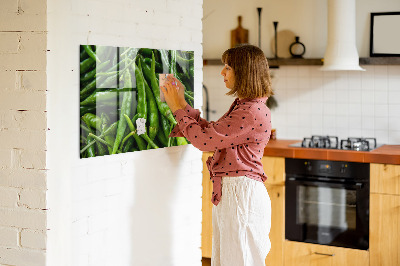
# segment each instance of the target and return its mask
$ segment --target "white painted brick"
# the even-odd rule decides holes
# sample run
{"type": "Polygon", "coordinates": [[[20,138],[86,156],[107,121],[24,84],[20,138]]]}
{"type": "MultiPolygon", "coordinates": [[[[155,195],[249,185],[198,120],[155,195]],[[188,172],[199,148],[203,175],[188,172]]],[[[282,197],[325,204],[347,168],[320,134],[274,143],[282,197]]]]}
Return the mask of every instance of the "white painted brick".
{"type": "Polygon", "coordinates": [[[23,71],[16,71],[15,74],[16,76],[15,81],[16,79],[15,87],[16,89],[25,90],[42,91],[46,91],[47,84],[46,83],[46,72],[44,71],[25,71],[21,70],[23,71]]]}
{"type": "Polygon", "coordinates": [[[0,110],[0,128],[28,129],[35,130],[39,130],[44,129],[45,131],[47,125],[46,112],[42,111],[34,111],[28,110],[24,111],[12,110],[0,110]]]}
{"type": "Polygon", "coordinates": [[[25,149],[40,150],[46,147],[46,131],[42,130],[43,131],[24,130],[6,129],[2,129],[0,132],[0,138],[4,144],[2,146],[6,149],[25,149]]]}
{"type": "Polygon", "coordinates": [[[15,54],[19,52],[19,47],[20,41],[19,43],[20,37],[20,33],[16,32],[0,32],[0,41],[1,39],[0,46],[0,54],[15,54]]]}
{"type": "Polygon", "coordinates": [[[34,1],[26,0],[19,0],[20,4],[20,8],[23,10],[23,14],[44,14],[45,16],[47,9],[47,1],[45,0],[38,0],[34,1]]]}
{"type": "Polygon", "coordinates": [[[18,1],[10,0],[2,0],[1,5],[0,14],[3,15],[8,13],[12,13],[12,14],[17,12],[18,10],[18,1]]]}
{"type": "MultiPolygon", "coordinates": [[[[17,12],[3,13],[2,11],[1,15],[0,26],[0,31],[46,31],[47,26],[46,23],[46,14],[31,14],[27,13],[17,14],[17,12]]],[[[13,1],[16,2],[18,1],[13,1]]]]}
{"type": "Polygon", "coordinates": [[[9,168],[11,167],[11,153],[10,149],[0,149],[0,169],[9,168]]]}
{"type": "Polygon", "coordinates": [[[46,265],[46,260],[45,253],[42,251],[31,250],[16,248],[12,248],[0,247],[0,253],[1,263],[2,263],[8,266],[13,265],[18,265],[41,266],[46,265]]]}
{"type": "Polygon", "coordinates": [[[47,34],[43,32],[22,32],[21,35],[19,50],[17,54],[0,54],[0,69],[5,70],[46,70],[46,58],[47,34]]]}
{"type": "Polygon", "coordinates": [[[22,208],[9,209],[7,208],[0,208],[0,226],[4,226],[8,227],[10,226],[22,228],[34,229],[45,230],[46,228],[46,212],[41,210],[29,210],[22,208]]]}
{"type": "MultiPolygon", "coordinates": [[[[19,233],[18,229],[14,228],[0,227],[0,246],[9,247],[17,247],[18,245],[19,233]]],[[[2,262],[0,259],[0,263],[2,262]]]]}
{"type": "Polygon", "coordinates": [[[21,153],[21,167],[26,168],[41,169],[45,169],[46,167],[46,151],[44,150],[31,150],[23,149],[21,153]]]}
{"type": "MultiPolygon", "coordinates": [[[[1,79],[0,86],[0,91],[6,89],[10,90],[15,88],[16,82],[15,75],[15,71],[6,71],[0,68],[0,81],[1,79]]],[[[0,104],[0,109],[2,108],[2,104],[0,104]]],[[[0,103],[2,102],[0,99],[0,103]]]]}
{"type": "Polygon", "coordinates": [[[44,190],[40,190],[22,189],[20,193],[20,198],[19,205],[22,206],[27,207],[31,209],[45,209],[46,207],[46,191],[44,190]]]}
{"type": "Polygon", "coordinates": [[[8,186],[18,188],[46,189],[46,170],[32,169],[22,169],[24,168],[17,169],[0,169],[0,186],[8,186]]]}
{"type": "Polygon", "coordinates": [[[3,187],[4,186],[0,187],[0,207],[8,207],[10,208],[17,207],[18,197],[18,189],[15,188],[3,187]]]}
{"type": "Polygon", "coordinates": [[[43,92],[27,91],[5,90],[0,90],[0,105],[2,109],[23,110],[28,110],[45,111],[46,107],[46,94],[43,92]]]}
{"type": "Polygon", "coordinates": [[[21,245],[22,247],[38,249],[46,249],[46,231],[35,230],[23,229],[21,232],[21,245]]]}

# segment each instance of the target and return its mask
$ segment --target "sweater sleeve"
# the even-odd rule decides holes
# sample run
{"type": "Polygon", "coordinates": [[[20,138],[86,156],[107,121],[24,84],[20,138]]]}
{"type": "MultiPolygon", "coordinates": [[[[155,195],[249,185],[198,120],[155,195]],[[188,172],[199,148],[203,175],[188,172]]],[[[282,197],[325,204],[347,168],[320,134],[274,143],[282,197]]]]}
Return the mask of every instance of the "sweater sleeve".
{"type": "Polygon", "coordinates": [[[202,151],[208,151],[216,149],[221,149],[231,147],[249,142],[250,138],[249,134],[254,130],[256,126],[262,126],[262,124],[258,125],[253,114],[249,110],[237,109],[232,111],[228,116],[224,117],[217,122],[212,122],[202,126],[198,121],[187,114],[183,109],[179,109],[174,114],[178,122],[179,132],[191,142],[191,144],[202,151]]]}

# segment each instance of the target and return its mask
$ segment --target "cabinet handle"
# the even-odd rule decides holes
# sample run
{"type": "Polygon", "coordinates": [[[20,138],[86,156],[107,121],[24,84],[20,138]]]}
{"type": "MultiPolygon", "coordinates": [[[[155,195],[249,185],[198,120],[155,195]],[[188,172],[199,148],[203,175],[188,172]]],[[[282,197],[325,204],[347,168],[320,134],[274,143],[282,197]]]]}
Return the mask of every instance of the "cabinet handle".
{"type": "Polygon", "coordinates": [[[318,255],[331,256],[335,256],[335,254],[330,254],[324,253],[314,252],[314,254],[318,255]]]}

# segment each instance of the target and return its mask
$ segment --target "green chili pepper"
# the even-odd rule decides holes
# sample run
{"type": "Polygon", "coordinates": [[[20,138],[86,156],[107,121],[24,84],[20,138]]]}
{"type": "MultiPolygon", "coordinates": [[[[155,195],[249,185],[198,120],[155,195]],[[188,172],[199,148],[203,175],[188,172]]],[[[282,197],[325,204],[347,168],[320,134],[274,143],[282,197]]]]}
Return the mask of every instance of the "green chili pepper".
{"type": "Polygon", "coordinates": [[[118,93],[117,91],[99,91],[101,92],[96,92],[92,94],[79,104],[82,106],[95,105],[97,104],[95,103],[102,102],[111,101],[115,104],[117,99],[118,93]]]}
{"type": "Polygon", "coordinates": [[[80,52],[80,61],[82,61],[88,57],[88,55],[84,49],[80,52]]]}
{"type": "Polygon", "coordinates": [[[137,109],[137,113],[140,118],[147,118],[147,111],[146,92],[144,82],[144,78],[142,78],[141,71],[141,62],[139,59],[139,65],[138,67],[135,63],[134,71],[136,79],[136,85],[138,93],[137,94],[137,103],[138,101],[137,109]]]}
{"type": "Polygon", "coordinates": [[[160,119],[161,127],[165,137],[168,141],[169,137],[169,136],[171,128],[170,124],[167,118],[162,115],[161,114],[160,119]]]}
{"type": "MultiPolygon", "coordinates": [[[[146,145],[144,141],[141,137],[136,134],[136,130],[133,124],[134,122],[131,121],[128,116],[124,116],[127,123],[131,131],[125,138],[129,138],[131,135],[134,138],[138,146],[139,150],[146,150],[146,145]]],[[[134,118],[134,120],[136,116],[137,117],[136,115],[134,118]]]]}
{"type": "MultiPolygon", "coordinates": [[[[86,125],[88,126],[88,130],[89,130],[87,138],[87,142],[86,142],[88,147],[87,148],[86,157],[94,157],[96,156],[95,151],[95,147],[92,145],[88,146],[88,144],[92,141],[92,137],[89,135],[94,132],[89,128],[91,127],[88,120],[83,120],[86,125]]],[[[93,142],[95,142],[94,140],[93,142]]]]}
{"type": "Polygon", "coordinates": [[[91,79],[95,77],[97,72],[100,72],[103,68],[109,64],[110,60],[109,60],[99,64],[96,68],[91,71],[87,72],[80,80],[81,82],[90,80],[91,79]]]}
{"type": "Polygon", "coordinates": [[[160,129],[157,133],[157,135],[156,135],[158,140],[161,142],[164,147],[167,147],[168,145],[168,140],[165,136],[164,132],[161,130],[160,129]]]}
{"type": "Polygon", "coordinates": [[[89,57],[90,58],[88,58],[84,60],[80,63],[80,74],[81,74],[85,73],[95,65],[95,60],[93,60],[93,59],[89,57]]]}
{"type": "Polygon", "coordinates": [[[163,67],[163,73],[169,73],[170,67],[168,52],[167,50],[161,49],[160,48],[161,59],[163,67]]]}
{"type": "Polygon", "coordinates": [[[150,80],[150,86],[152,90],[159,110],[161,114],[167,118],[172,124],[176,124],[175,118],[174,118],[172,113],[167,103],[165,102],[161,102],[160,95],[160,91],[159,84],[156,77],[155,73],[154,54],[152,58],[153,59],[151,68],[150,68],[145,64],[142,65],[142,68],[144,76],[149,80],[150,80]]]}
{"type": "Polygon", "coordinates": [[[183,145],[187,145],[188,143],[185,137],[176,137],[177,144],[178,146],[183,145]]]}
{"type": "MultiPolygon", "coordinates": [[[[155,62],[155,69],[157,73],[162,73],[163,71],[163,67],[159,62],[155,62]]],[[[146,58],[148,57],[144,58],[144,63],[145,63],[150,66],[151,66],[152,59],[150,58],[146,58]]]]}
{"type": "Polygon", "coordinates": [[[90,57],[97,62],[101,63],[100,59],[96,56],[96,54],[89,45],[83,45],[84,50],[85,50],[90,57]]]}
{"type": "MultiPolygon", "coordinates": [[[[150,139],[154,140],[155,137],[159,128],[159,120],[157,104],[154,97],[153,92],[152,92],[143,75],[142,69],[140,67],[139,72],[140,70],[140,76],[143,81],[145,88],[147,100],[147,104],[148,110],[147,115],[149,127],[149,134],[150,139]]],[[[139,60],[139,65],[143,65],[140,62],[139,60]]]]}
{"type": "Polygon", "coordinates": [[[125,132],[126,126],[126,122],[124,117],[125,115],[129,117],[130,116],[132,97],[132,92],[130,91],[126,91],[128,92],[123,92],[123,97],[119,120],[118,125],[117,132],[112,152],[112,154],[116,154],[125,132]]]}
{"type": "MultiPolygon", "coordinates": [[[[109,126],[99,137],[101,138],[102,137],[110,134],[113,135],[115,134],[118,124],[118,122],[115,122],[109,126]]],[[[91,141],[83,148],[80,151],[81,155],[84,152],[95,143],[94,139],[93,141],[91,141]]]]}
{"type": "Polygon", "coordinates": [[[82,116],[82,120],[89,126],[100,131],[102,130],[101,125],[102,127],[102,122],[100,117],[99,117],[94,114],[90,113],[86,113],[86,114],[82,116]]]}

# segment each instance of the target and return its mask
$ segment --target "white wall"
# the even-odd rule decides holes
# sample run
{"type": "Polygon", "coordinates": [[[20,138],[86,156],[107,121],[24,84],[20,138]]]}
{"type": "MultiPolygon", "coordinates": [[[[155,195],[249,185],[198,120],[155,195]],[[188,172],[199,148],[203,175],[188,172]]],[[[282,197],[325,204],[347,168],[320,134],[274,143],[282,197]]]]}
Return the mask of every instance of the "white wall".
{"type": "Polygon", "coordinates": [[[78,57],[80,44],[88,44],[191,50],[195,50],[195,79],[196,107],[201,107],[202,61],[202,24],[202,0],[163,0],[141,1],[120,0],[116,1],[101,0],[48,1],[48,91],[48,169],[48,201],[49,215],[48,252],[47,261],[48,265],[195,265],[201,265],[201,194],[202,170],[201,153],[190,145],[86,159],[79,159],[79,66],[78,57]]]}
{"type": "MultiPolygon", "coordinates": [[[[278,69],[272,69],[274,91],[279,107],[272,111],[272,124],[277,130],[277,137],[283,139],[300,139],[314,135],[336,135],[340,138],[355,137],[376,137],[378,142],[384,144],[400,144],[400,138],[400,66],[389,66],[367,65],[364,72],[341,71],[337,72],[321,72],[318,66],[282,66],[278,69]]],[[[257,45],[258,17],[256,7],[261,6],[266,11],[262,19],[264,29],[271,28],[262,32],[262,48],[267,56],[272,56],[271,50],[267,44],[273,36],[272,21],[276,19],[283,25],[280,29],[290,29],[300,36],[307,48],[306,57],[323,57],[326,44],[326,18],[325,14],[327,1],[271,1],[250,2],[234,1],[228,5],[226,1],[213,1],[205,0],[204,5],[203,29],[204,33],[204,58],[219,58],[223,51],[230,47],[229,31],[236,27],[236,16],[243,15],[243,27],[250,29],[250,43],[257,45]],[[233,6],[231,12],[226,6],[233,6]]],[[[378,2],[370,0],[366,1],[357,0],[357,46],[361,57],[369,57],[369,12],[400,11],[400,1],[387,0],[378,2]]],[[[223,95],[227,92],[220,74],[222,66],[205,66],[203,70],[204,80],[210,95],[210,109],[217,111],[210,114],[210,120],[216,120],[225,112],[234,99],[223,95]]]]}
{"type": "Polygon", "coordinates": [[[0,1],[0,8],[0,173],[0,265],[44,265],[46,258],[46,153],[46,38],[46,0],[40,0],[33,5],[28,1],[0,1]]]}

